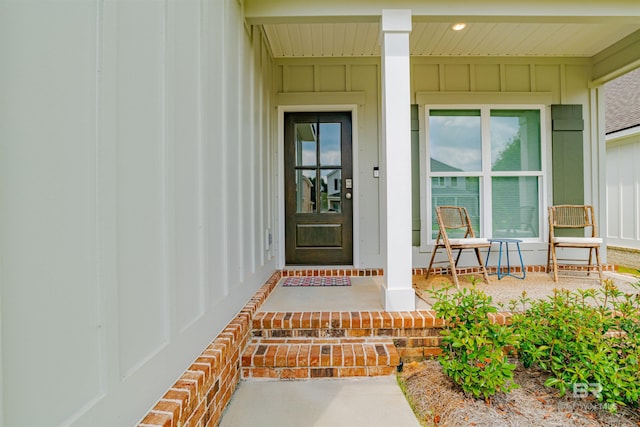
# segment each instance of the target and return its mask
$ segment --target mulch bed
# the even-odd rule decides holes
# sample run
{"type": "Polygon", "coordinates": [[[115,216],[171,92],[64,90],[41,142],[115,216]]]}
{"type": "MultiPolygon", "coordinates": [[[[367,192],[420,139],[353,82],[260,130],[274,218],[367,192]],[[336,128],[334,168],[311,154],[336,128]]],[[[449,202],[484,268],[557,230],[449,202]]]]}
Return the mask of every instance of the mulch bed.
{"type": "Polygon", "coordinates": [[[593,399],[574,397],[571,392],[560,398],[557,390],[543,385],[548,376],[543,372],[533,369],[524,369],[519,363],[514,375],[514,381],[522,387],[505,394],[497,394],[488,402],[468,397],[444,374],[437,360],[427,360],[405,364],[403,372],[399,374],[399,381],[405,385],[407,397],[421,423],[425,426],[536,426],[605,426],[636,427],[640,426],[640,413],[639,409],[620,408],[617,414],[612,414],[602,408],[601,404],[593,399]]]}

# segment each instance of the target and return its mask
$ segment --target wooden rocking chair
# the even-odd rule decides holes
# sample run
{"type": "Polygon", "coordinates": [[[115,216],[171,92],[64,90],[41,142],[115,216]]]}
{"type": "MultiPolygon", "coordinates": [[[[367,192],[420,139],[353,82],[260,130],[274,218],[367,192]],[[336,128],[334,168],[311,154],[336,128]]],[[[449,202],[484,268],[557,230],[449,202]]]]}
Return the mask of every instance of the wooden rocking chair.
{"type": "Polygon", "coordinates": [[[449,264],[454,284],[459,287],[457,267],[462,250],[469,249],[474,250],[483,276],[484,283],[489,283],[488,274],[480,254],[479,248],[490,248],[490,242],[485,238],[476,238],[472,226],[467,210],[463,207],[451,206],[441,206],[436,208],[436,214],[439,227],[439,231],[430,262],[426,277],[428,278],[438,249],[444,248],[447,254],[448,261],[440,261],[449,264]],[[448,234],[452,230],[457,230],[464,235],[460,238],[450,238],[448,234]],[[453,254],[453,250],[458,250],[457,256],[454,262],[453,254]]]}
{"type": "Polygon", "coordinates": [[[588,205],[558,205],[549,207],[549,238],[547,272],[553,270],[554,281],[558,282],[558,261],[585,261],[582,259],[573,259],[569,258],[561,259],[557,258],[556,248],[585,248],[589,250],[589,254],[587,267],[587,277],[593,270],[597,269],[600,282],[602,282],[602,267],[599,255],[599,249],[603,241],[597,234],[597,229],[593,207],[588,205]],[[556,235],[557,229],[578,229],[582,230],[582,236],[574,237],[561,237],[556,235]],[[595,252],[595,265],[592,261],[595,252]]]}

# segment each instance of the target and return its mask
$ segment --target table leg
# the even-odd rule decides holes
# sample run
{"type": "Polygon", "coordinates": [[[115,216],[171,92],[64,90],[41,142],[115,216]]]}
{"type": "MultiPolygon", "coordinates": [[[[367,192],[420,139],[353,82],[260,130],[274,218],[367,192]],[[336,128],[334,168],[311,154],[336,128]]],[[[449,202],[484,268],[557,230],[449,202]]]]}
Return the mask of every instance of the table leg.
{"type": "MultiPolygon", "coordinates": [[[[497,271],[498,279],[500,280],[503,276],[503,274],[501,272],[501,262],[503,247],[503,242],[499,242],[499,257],[497,271]]],[[[507,246],[507,253],[508,251],[508,244],[507,246]]]]}
{"type": "MultiPolygon", "coordinates": [[[[520,246],[518,241],[513,242],[505,241],[494,241],[493,243],[499,243],[499,249],[497,271],[496,273],[490,273],[497,275],[499,280],[506,276],[511,276],[519,279],[523,279],[526,277],[526,273],[520,246]],[[509,243],[515,243],[517,247],[518,254],[522,271],[522,275],[516,275],[511,273],[510,257],[509,250],[509,243]],[[501,272],[502,264],[503,245],[504,243],[506,254],[506,261],[507,265],[506,272],[501,272]]],[[[492,244],[488,250],[485,262],[485,266],[489,264],[490,253],[492,249],[492,244]]]]}
{"type": "Polygon", "coordinates": [[[507,275],[520,279],[524,279],[526,276],[526,272],[525,270],[521,252],[519,242],[515,242],[517,246],[517,249],[521,265],[522,272],[522,276],[519,276],[511,273],[510,268],[509,254],[509,250],[508,243],[506,244],[507,256],[507,273],[504,275],[507,276],[507,275]]]}

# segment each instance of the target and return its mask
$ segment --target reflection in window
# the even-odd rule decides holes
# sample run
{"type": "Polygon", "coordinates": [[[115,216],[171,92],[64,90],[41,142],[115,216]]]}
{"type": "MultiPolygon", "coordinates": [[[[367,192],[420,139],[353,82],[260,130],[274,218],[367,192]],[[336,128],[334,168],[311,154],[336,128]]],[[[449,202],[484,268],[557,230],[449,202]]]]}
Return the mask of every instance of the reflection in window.
{"type": "Polygon", "coordinates": [[[316,152],[317,128],[315,123],[295,123],[296,141],[296,166],[315,166],[317,162],[316,152]]]}
{"type": "Polygon", "coordinates": [[[320,123],[320,166],[341,166],[341,123],[320,123]]]}
{"type": "Polygon", "coordinates": [[[300,169],[296,171],[296,204],[298,213],[311,213],[315,212],[315,202],[316,188],[315,184],[316,178],[316,173],[314,169],[310,169],[304,170],[300,169]]]}
{"type": "Polygon", "coordinates": [[[540,128],[540,110],[491,110],[491,137],[492,171],[541,171],[540,128]]]}
{"type": "Polygon", "coordinates": [[[296,144],[295,148],[296,164],[296,204],[298,213],[338,213],[342,212],[341,199],[342,160],[341,155],[341,123],[296,123],[296,144]]]}
{"type": "Polygon", "coordinates": [[[487,237],[539,238],[542,211],[540,204],[543,185],[542,154],[542,109],[492,109],[488,107],[480,107],[476,109],[434,109],[428,111],[428,173],[432,205],[431,238],[436,239],[438,230],[434,207],[444,205],[463,206],[467,208],[476,234],[487,237]],[[492,154],[483,157],[482,153],[492,154]]]}
{"type": "Polygon", "coordinates": [[[321,206],[321,212],[341,212],[341,169],[336,169],[334,170],[322,170],[322,183],[321,206]]]}
{"type": "Polygon", "coordinates": [[[492,179],[493,236],[505,238],[537,237],[539,220],[538,195],[538,178],[533,176],[525,177],[496,177],[492,179]]]}
{"type": "Polygon", "coordinates": [[[432,172],[478,171],[482,169],[481,123],[480,110],[431,110],[429,117],[430,165],[432,172]]]}
{"type": "MultiPolygon", "coordinates": [[[[475,177],[446,177],[445,180],[445,185],[439,185],[442,178],[432,178],[432,238],[436,240],[439,228],[436,217],[435,206],[461,206],[466,208],[468,212],[475,233],[479,236],[480,230],[480,191],[479,178],[475,177]]],[[[464,232],[450,231],[449,237],[463,237],[464,232]]]]}

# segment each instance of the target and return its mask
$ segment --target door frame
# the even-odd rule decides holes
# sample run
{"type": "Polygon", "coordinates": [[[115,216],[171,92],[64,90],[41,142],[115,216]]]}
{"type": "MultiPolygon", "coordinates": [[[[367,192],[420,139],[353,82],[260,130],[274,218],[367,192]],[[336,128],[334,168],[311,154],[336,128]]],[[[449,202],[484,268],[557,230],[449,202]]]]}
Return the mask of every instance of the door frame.
{"type": "Polygon", "coordinates": [[[277,216],[278,231],[277,246],[277,262],[278,268],[286,268],[285,257],[285,214],[284,143],[284,114],[290,112],[351,112],[352,149],[353,209],[353,223],[352,238],[353,268],[360,268],[359,224],[359,178],[358,155],[358,103],[353,104],[332,104],[278,105],[277,110],[277,185],[278,191],[277,216]]]}

